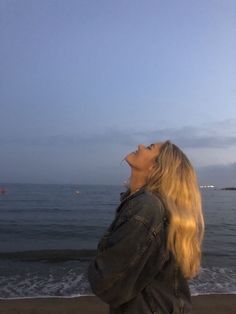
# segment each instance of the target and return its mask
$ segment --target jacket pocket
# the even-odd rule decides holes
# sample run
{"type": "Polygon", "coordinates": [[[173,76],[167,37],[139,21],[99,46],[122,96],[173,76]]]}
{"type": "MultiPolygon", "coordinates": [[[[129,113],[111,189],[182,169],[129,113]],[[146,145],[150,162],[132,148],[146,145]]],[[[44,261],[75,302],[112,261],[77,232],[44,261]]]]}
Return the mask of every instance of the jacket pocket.
{"type": "Polygon", "coordinates": [[[105,232],[100,239],[98,245],[97,244],[97,249],[98,251],[102,251],[108,247],[107,243],[109,238],[111,234],[111,233],[110,229],[111,225],[105,232]]]}
{"type": "Polygon", "coordinates": [[[128,220],[128,216],[125,215],[125,216],[120,217],[114,220],[105,232],[99,242],[97,246],[97,249],[101,252],[110,247],[109,241],[112,236],[112,233],[115,231],[124,224],[128,220]]]}
{"type": "Polygon", "coordinates": [[[182,314],[190,314],[190,312],[186,309],[184,300],[180,297],[179,298],[180,312],[182,314]]]}
{"type": "Polygon", "coordinates": [[[149,290],[148,291],[148,286],[146,286],[144,290],[142,292],[143,298],[147,305],[150,311],[150,313],[157,313],[156,310],[156,306],[153,301],[152,296],[149,290]]]}
{"type": "Polygon", "coordinates": [[[184,301],[179,297],[178,301],[179,303],[180,314],[183,314],[184,312],[184,301]]]}
{"type": "Polygon", "coordinates": [[[123,216],[119,217],[115,220],[114,221],[111,227],[110,226],[110,231],[113,232],[115,231],[121,226],[129,220],[129,217],[126,215],[121,215],[123,216]]]}

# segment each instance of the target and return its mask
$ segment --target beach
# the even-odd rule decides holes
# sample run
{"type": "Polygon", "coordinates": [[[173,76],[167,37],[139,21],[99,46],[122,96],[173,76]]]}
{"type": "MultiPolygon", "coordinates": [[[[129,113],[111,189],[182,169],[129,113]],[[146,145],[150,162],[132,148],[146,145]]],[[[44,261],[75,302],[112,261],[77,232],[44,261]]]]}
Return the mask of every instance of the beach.
{"type": "MultiPolygon", "coordinates": [[[[42,298],[22,299],[0,300],[0,314],[94,314],[109,314],[109,306],[105,303],[95,296],[83,296],[85,297],[63,298],[42,298]]],[[[236,294],[211,294],[209,295],[204,295],[192,296],[193,308],[192,314],[207,314],[211,313],[218,314],[231,314],[236,313],[236,294]]]]}

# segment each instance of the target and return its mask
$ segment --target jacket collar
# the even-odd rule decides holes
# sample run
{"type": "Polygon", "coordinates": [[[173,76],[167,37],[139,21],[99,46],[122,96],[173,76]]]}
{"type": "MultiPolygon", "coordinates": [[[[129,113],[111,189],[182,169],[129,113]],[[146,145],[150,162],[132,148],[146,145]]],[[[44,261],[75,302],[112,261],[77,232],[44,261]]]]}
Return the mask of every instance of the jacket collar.
{"type": "Polygon", "coordinates": [[[121,202],[116,211],[118,213],[120,210],[122,206],[126,201],[131,199],[137,196],[138,195],[143,193],[146,187],[146,184],[143,186],[137,191],[129,196],[130,192],[129,188],[127,191],[120,193],[120,200],[121,202]]]}

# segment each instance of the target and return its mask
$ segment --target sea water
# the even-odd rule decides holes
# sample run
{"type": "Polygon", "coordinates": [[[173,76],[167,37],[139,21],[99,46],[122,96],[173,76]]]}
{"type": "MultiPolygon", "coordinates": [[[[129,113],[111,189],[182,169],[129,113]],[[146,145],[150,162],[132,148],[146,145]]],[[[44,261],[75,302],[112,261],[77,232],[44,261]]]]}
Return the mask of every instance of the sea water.
{"type": "MultiPolygon", "coordinates": [[[[89,185],[54,185],[22,184],[1,184],[5,189],[5,194],[0,194],[0,298],[55,297],[69,297],[93,294],[86,276],[86,270],[91,259],[95,256],[98,241],[115,217],[115,213],[120,201],[120,193],[126,189],[121,186],[89,185]]],[[[230,191],[210,189],[201,190],[206,227],[203,247],[202,264],[198,276],[189,281],[191,295],[215,293],[236,293],[236,191],[230,191]]]]}

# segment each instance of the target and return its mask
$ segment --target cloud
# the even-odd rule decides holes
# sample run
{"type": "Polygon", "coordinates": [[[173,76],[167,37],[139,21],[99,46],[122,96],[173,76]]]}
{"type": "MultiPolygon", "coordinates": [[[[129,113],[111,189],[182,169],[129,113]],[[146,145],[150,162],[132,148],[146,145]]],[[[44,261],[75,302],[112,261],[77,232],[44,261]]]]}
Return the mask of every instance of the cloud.
{"type": "Polygon", "coordinates": [[[187,126],[175,128],[168,128],[155,130],[151,131],[141,132],[134,132],[132,137],[143,139],[148,142],[159,141],[163,141],[169,139],[174,143],[184,148],[224,148],[229,147],[236,146],[236,122],[233,127],[231,124],[231,132],[228,132],[228,134],[224,134],[223,130],[224,121],[218,124],[221,125],[222,129],[220,129],[217,123],[207,126],[197,126],[199,127],[191,126],[187,126]],[[233,134],[235,129],[235,135],[233,134]]]}
{"type": "Polygon", "coordinates": [[[54,135],[44,136],[4,138],[0,138],[0,145],[16,145],[39,146],[71,146],[97,144],[102,144],[115,145],[119,144],[127,146],[135,146],[139,143],[146,143],[158,141],[170,140],[174,143],[184,148],[224,148],[236,146],[236,123],[234,119],[210,123],[209,125],[174,127],[176,128],[162,128],[155,130],[146,130],[142,131],[123,129],[109,129],[92,134],[84,133],[69,135],[54,135]]]}
{"type": "Polygon", "coordinates": [[[197,173],[199,178],[199,183],[203,185],[210,184],[212,184],[218,187],[232,186],[236,186],[236,162],[231,164],[223,165],[215,165],[202,167],[197,169],[197,173]]]}
{"type": "Polygon", "coordinates": [[[119,130],[110,129],[104,132],[98,132],[94,134],[88,134],[60,135],[41,136],[25,137],[10,137],[12,138],[2,137],[0,139],[0,145],[16,145],[37,146],[56,146],[60,145],[73,146],[80,144],[109,144],[116,143],[114,144],[132,145],[136,143],[134,136],[131,132],[119,130]]]}
{"type": "Polygon", "coordinates": [[[149,137],[156,138],[160,138],[163,140],[170,139],[171,141],[184,148],[224,148],[234,146],[236,146],[236,120],[230,119],[232,120],[225,120],[217,122],[212,123],[207,125],[204,124],[199,126],[186,126],[175,128],[169,128],[153,131],[149,133],[149,137]]]}
{"type": "Polygon", "coordinates": [[[0,138],[0,144],[2,149],[1,162],[2,169],[1,172],[2,179],[6,181],[12,181],[16,180],[20,181],[39,182],[51,182],[52,178],[57,182],[80,182],[87,182],[108,183],[117,184],[128,176],[129,168],[120,164],[123,155],[132,150],[138,143],[142,143],[146,144],[169,139],[178,145],[182,148],[187,148],[188,153],[193,164],[204,165],[219,164],[214,166],[197,167],[197,171],[200,184],[213,184],[220,187],[232,185],[236,187],[236,167],[235,158],[236,138],[234,135],[234,124],[228,121],[223,129],[224,122],[219,123],[220,127],[216,124],[196,126],[188,126],[172,128],[162,128],[154,130],[144,130],[140,131],[125,129],[108,129],[102,132],[100,131],[95,134],[83,133],[72,135],[35,136],[8,138],[0,138]],[[232,163],[227,165],[220,165],[221,162],[228,163],[232,163]]]}
{"type": "Polygon", "coordinates": [[[173,134],[173,140],[172,141],[181,146],[185,148],[225,148],[233,146],[236,146],[236,136],[194,136],[190,134],[192,133],[186,130],[186,135],[178,136],[174,136],[173,134]]]}

